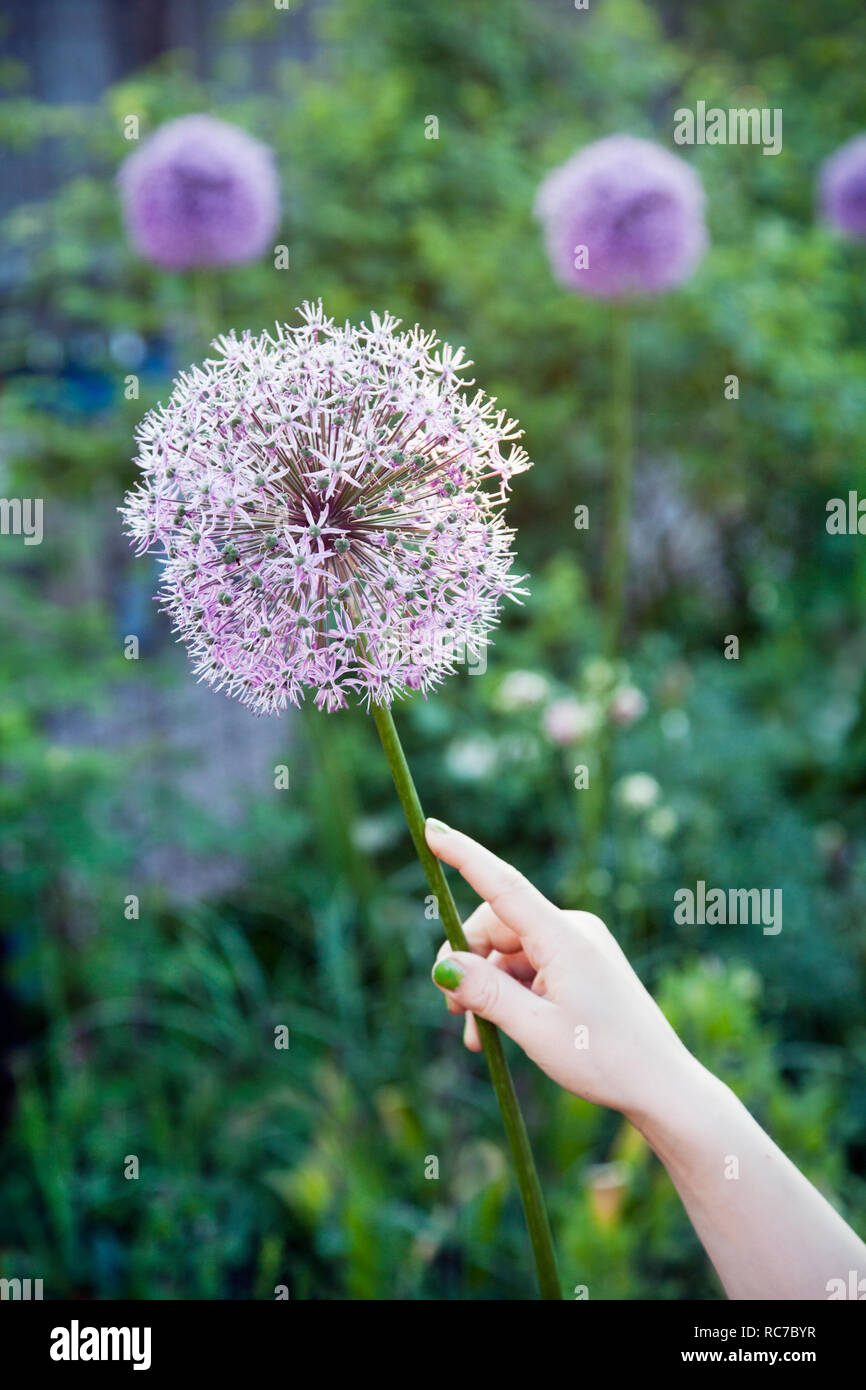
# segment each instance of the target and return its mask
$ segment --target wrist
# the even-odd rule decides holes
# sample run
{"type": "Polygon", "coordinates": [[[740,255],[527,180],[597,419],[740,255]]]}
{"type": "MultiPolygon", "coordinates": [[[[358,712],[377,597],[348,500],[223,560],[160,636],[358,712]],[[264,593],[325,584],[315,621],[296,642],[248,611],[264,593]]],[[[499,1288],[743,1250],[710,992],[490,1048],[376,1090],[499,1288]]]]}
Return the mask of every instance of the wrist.
{"type": "Polygon", "coordinates": [[[725,1108],[733,1097],[727,1086],[701,1064],[682,1044],[678,1042],[678,1049],[666,1057],[663,1065],[645,1085],[640,1096],[624,1112],[628,1120],[642,1133],[657,1156],[667,1165],[669,1159],[683,1156],[701,1142],[713,1117],[725,1108]]]}

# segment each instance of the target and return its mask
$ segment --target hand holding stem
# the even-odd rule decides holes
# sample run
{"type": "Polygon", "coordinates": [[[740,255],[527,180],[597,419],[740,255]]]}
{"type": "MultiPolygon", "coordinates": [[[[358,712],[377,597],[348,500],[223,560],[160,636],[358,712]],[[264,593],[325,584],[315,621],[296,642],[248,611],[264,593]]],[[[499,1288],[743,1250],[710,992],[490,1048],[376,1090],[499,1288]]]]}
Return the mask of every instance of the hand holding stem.
{"type": "Polygon", "coordinates": [[[846,1279],[852,1269],[866,1274],[866,1245],[770,1139],[731,1091],[688,1052],[633,970],[605,924],[591,913],[560,911],[512,867],[460,832],[428,822],[427,840],[437,856],[455,867],[484,900],[464,925],[470,951],[442,947],[432,978],[446,992],[451,1012],[465,1014],[464,1038],[471,1051],[479,1048],[479,1027],[491,1021],[509,1035],[556,1083],[587,1100],[618,1110],[642,1132],[676,1185],[693,1225],[731,1299],[824,1299],[832,1280],[846,1279]],[[738,1159],[738,1177],[731,1180],[729,1158],[738,1159]]]}

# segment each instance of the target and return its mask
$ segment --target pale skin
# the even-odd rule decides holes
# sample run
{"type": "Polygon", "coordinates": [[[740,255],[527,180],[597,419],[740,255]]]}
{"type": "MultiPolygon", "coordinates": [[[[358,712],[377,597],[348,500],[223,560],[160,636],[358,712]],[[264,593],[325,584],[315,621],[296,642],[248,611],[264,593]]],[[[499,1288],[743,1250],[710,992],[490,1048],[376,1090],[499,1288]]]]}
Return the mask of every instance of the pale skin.
{"type": "Polygon", "coordinates": [[[643,1135],[673,1180],[695,1229],[730,1299],[827,1300],[830,1281],[866,1277],[866,1245],[761,1128],[733,1093],[687,1050],[637,976],[603,921],[590,913],[560,910],[510,865],[462,833],[428,819],[426,841],[436,857],[455,868],[483,900],[464,925],[471,952],[454,951],[446,942],[439,952],[433,980],[443,988],[450,1012],[465,1015],[464,1042],[471,1051],[481,1050],[474,1014],[499,1026],[554,1082],[588,1101],[620,1111],[643,1135]],[[441,963],[447,960],[456,970],[442,979],[441,963]],[[739,1177],[731,1179],[730,1156],[737,1158],[739,1177]],[[576,1035],[588,1045],[575,1046],[576,1035]]]}

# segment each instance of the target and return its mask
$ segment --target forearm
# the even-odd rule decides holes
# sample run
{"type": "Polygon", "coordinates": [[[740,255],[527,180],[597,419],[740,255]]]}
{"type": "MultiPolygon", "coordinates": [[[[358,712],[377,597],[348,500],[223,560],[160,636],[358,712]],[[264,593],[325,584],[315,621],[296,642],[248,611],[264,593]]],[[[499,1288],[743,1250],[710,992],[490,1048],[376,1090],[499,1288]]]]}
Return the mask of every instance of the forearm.
{"type": "Polygon", "coordinates": [[[769,1138],[729,1089],[686,1054],[680,1067],[665,1077],[645,1106],[629,1115],[665,1166],[678,1191],[694,1227],[730,1299],[826,1299],[829,1279],[847,1279],[851,1269],[866,1277],[866,1247],[828,1203],[769,1138]]]}

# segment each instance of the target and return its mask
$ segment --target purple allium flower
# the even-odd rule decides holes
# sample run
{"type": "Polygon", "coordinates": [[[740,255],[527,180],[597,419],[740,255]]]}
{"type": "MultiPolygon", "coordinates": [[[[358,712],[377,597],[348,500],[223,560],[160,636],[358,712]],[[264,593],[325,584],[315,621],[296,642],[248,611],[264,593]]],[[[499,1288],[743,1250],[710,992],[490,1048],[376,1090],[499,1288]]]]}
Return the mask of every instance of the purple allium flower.
{"type": "Polygon", "coordinates": [[[127,496],[123,510],[127,531],[142,551],[155,544],[165,552],[161,598],[201,677],[263,713],[298,704],[310,688],[319,707],[341,708],[350,694],[385,705],[410,690],[428,691],[454,670],[465,650],[473,658],[486,646],[503,597],[524,593],[512,571],[511,535],[500,514],[511,475],[531,466],[525,451],[512,442],[523,433],[481,390],[466,396],[463,355],[418,328],[397,333],[398,319],[371,315],[371,327],[336,326],[318,306],[303,305],[299,327],[277,326],[275,336],[226,335],[215,342],[222,357],[180,374],[168,403],[147,414],[137,433],[142,481],[127,496]],[[483,485],[491,478],[499,485],[492,494],[483,485]]]}
{"type": "Polygon", "coordinates": [[[848,141],[823,163],[820,175],[820,201],[825,219],[848,237],[866,238],[866,134],[861,134],[848,141]]]}
{"type": "Polygon", "coordinates": [[[185,116],[161,126],[122,164],[118,179],[126,224],[131,239],[144,258],[169,269],[233,264],[255,258],[265,249],[273,235],[279,219],[279,180],[270,150],[239,128],[206,114],[185,116]]]}
{"type": "Polygon", "coordinates": [[[704,218],[704,192],[699,178],[684,161],[653,142],[619,134],[588,145],[546,177],[537,194],[536,214],[543,224],[548,253],[555,276],[563,285],[589,296],[615,298],[635,293],[654,294],[675,286],[687,278],[702,257],[708,241],[704,218]]]}

